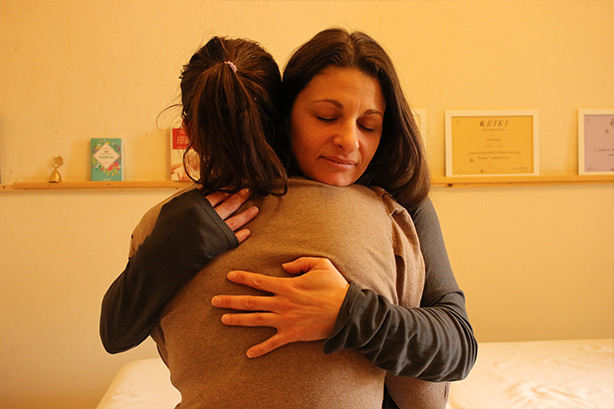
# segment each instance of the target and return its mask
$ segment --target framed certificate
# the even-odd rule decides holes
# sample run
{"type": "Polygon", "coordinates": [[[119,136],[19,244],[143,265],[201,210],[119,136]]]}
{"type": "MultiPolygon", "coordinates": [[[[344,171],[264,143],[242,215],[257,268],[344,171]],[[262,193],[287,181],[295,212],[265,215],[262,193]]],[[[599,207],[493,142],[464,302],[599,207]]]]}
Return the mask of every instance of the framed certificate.
{"type": "Polygon", "coordinates": [[[537,110],[489,110],[487,111],[446,111],[445,116],[446,176],[494,176],[539,175],[538,114],[537,110]]]}
{"type": "Polygon", "coordinates": [[[579,174],[614,174],[614,109],[580,109],[578,112],[578,170],[579,174]]]}

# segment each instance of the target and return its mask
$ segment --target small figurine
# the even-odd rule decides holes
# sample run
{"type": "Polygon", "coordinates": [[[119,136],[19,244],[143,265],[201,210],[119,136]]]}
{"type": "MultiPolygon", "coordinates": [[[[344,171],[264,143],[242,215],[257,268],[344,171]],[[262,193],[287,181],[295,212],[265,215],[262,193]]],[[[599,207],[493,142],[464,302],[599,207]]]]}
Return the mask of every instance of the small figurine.
{"type": "Polygon", "coordinates": [[[51,183],[57,183],[62,182],[62,178],[58,170],[58,169],[64,162],[62,156],[57,156],[59,157],[54,157],[51,165],[54,169],[50,176],[49,181],[51,183]]]}

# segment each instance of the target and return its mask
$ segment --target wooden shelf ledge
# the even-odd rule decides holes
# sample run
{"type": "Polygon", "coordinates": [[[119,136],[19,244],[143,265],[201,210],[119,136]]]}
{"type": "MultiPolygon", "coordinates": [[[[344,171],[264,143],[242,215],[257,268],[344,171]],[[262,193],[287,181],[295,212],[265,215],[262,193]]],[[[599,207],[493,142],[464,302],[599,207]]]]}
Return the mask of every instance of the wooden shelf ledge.
{"type": "MultiPolygon", "coordinates": [[[[480,187],[513,186],[525,185],[529,186],[548,185],[583,184],[614,184],[614,175],[543,175],[538,176],[511,176],[439,177],[432,177],[432,187],[480,187]]],[[[16,182],[11,185],[0,185],[0,191],[31,190],[121,190],[148,189],[153,190],[160,189],[180,189],[190,186],[193,182],[161,181],[111,181],[105,182],[83,181],[78,182],[66,181],[57,183],[41,182],[16,182]]]]}
{"type": "Polygon", "coordinates": [[[516,186],[521,185],[533,186],[538,185],[554,185],[577,184],[603,184],[614,183],[614,175],[540,175],[534,176],[477,176],[455,177],[432,177],[432,186],[455,187],[463,187],[508,186],[512,185],[516,186]]]}
{"type": "Polygon", "coordinates": [[[92,181],[87,181],[77,182],[67,181],[58,183],[40,182],[16,182],[12,185],[3,185],[3,189],[12,190],[103,190],[123,190],[146,189],[181,189],[190,186],[193,182],[161,181],[102,181],[98,182],[92,181]]]}

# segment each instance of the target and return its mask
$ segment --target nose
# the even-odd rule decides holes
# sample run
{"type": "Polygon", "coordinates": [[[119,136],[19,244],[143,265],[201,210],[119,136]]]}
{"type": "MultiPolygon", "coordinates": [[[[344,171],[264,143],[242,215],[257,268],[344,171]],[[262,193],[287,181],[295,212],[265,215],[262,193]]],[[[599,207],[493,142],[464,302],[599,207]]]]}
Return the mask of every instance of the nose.
{"type": "Polygon", "coordinates": [[[345,121],[340,128],[338,133],[335,136],[333,140],[334,144],[342,149],[345,153],[349,153],[358,150],[359,146],[360,146],[358,134],[358,130],[355,124],[351,121],[345,121]]]}

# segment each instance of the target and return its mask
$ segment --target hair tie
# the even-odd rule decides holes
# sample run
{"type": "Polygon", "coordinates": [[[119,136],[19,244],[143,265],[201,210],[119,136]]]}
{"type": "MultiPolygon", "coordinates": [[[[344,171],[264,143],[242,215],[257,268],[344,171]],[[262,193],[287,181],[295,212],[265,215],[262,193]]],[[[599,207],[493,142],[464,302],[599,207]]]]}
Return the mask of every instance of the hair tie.
{"type": "Polygon", "coordinates": [[[233,62],[229,61],[225,61],[224,64],[226,64],[230,66],[234,73],[238,72],[237,71],[237,68],[235,64],[233,62]]]}

